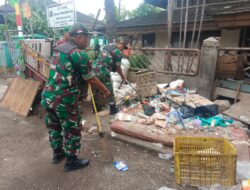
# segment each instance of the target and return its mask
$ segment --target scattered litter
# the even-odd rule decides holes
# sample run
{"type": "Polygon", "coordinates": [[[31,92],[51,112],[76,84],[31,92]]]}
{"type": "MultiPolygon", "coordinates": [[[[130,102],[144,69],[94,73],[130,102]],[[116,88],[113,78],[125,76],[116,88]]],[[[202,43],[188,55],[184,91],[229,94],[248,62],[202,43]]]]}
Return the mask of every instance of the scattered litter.
{"type": "Polygon", "coordinates": [[[101,155],[101,151],[93,151],[91,152],[92,154],[95,158],[99,157],[100,159],[101,155]]]}
{"type": "Polygon", "coordinates": [[[139,111],[137,115],[142,118],[146,119],[150,117],[140,112],[139,111]]]}
{"type": "Polygon", "coordinates": [[[105,109],[107,110],[105,110],[98,112],[98,116],[104,117],[105,116],[109,115],[109,110],[105,109]]]}
{"type": "Polygon", "coordinates": [[[166,114],[162,113],[156,113],[154,114],[153,114],[152,118],[153,118],[157,120],[165,120],[166,118],[166,114]]]}
{"type": "Polygon", "coordinates": [[[115,168],[121,172],[127,171],[128,169],[128,167],[125,161],[118,161],[114,162],[114,166],[117,167],[115,168]]]}
{"type": "Polygon", "coordinates": [[[5,161],[7,161],[6,157],[4,160],[5,161]]]}
{"type": "Polygon", "coordinates": [[[17,118],[14,118],[13,121],[17,121],[17,118]]]}
{"type": "Polygon", "coordinates": [[[117,137],[119,135],[113,131],[111,131],[111,136],[113,137],[117,137]]]}
{"type": "Polygon", "coordinates": [[[217,100],[213,102],[215,103],[214,104],[218,105],[219,107],[219,111],[220,113],[230,108],[231,105],[229,101],[227,100],[217,100]]]}
{"type": "Polygon", "coordinates": [[[161,187],[160,189],[157,190],[176,190],[174,189],[170,188],[163,186],[165,187],[161,187]]]}
{"type": "MultiPolygon", "coordinates": [[[[212,136],[223,137],[232,141],[239,140],[244,141],[248,138],[245,131],[243,131],[244,124],[234,120],[230,117],[218,113],[218,109],[223,110],[228,107],[229,101],[217,101],[213,102],[206,98],[196,93],[197,89],[184,88],[184,81],[182,80],[172,81],[170,84],[162,84],[156,85],[161,93],[157,94],[152,94],[148,96],[142,96],[138,95],[138,97],[129,95],[123,96],[122,97],[123,102],[118,105],[121,111],[116,116],[116,121],[113,121],[111,129],[129,136],[134,133],[134,137],[149,141],[162,143],[162,138],[167,139],[167,142],[173,143],[173,139],[177,136],[212,136]],[[124,126],[129,126],[125,130],[124,126]],[[118,123],[117,120],[123,121],[118,123]],[[145,129],[145,134],[142,134],[145,129]],[[238,129],[231,129],[235,127],[238,129]]],[[[250,120],[243,113],[240,119],[250,120]]],[[[148,89],[150,89],[151,85],[148,85],[148,89]]],[[[137,90],[139,90],[139,85],[137,90]]]]}
{"type": "Polygon", "coordinates": [[[174,90],[179,88],[183,88],[184,86],[184,80],[179,80],[181,79],[174,81],[170,82],[169,87],[170,85],[170,89],[174,90]]]}
{"type": "Polygon", "coordinates": [[[165,121],[159,120],[155,120],[154,124],[163,128],[166,128],[167,124],[167,122],[165,121]]]}
{"type": "Polygon", "coordinates": [[[165,160],[169,160],[173,158],[173,155],[172,154],[168,154],[158,153],[158,157],[165,160]]]}
{"type": "Polygon", "coordinates": [[[97,130],[97,126],[93,126],[87,131],[92,132],[97,130]]]}
{"type": "Polygon", "coordinates": [[[152,143],[152,145],[156,147],[163,148],[163,144],[159,143],[152,143]]]}
{"type": "Polygon", "coordinates": [[[117,113],[115,117],[117,120],[130,122],[131,121],[135,120],[133,116],[122,112],[118,112],[120,113],[117,113]]]}
{"type": "Polygon", "coordinates": [[[169,112],[167,115],[166,121],[168,125],[172,125],[172,126],[179,122],[180,122],[180,118],[179,115],[176,110],[172,110],[174,111],[169,112]]]}
{"type": "Polygon", "coordinates": [[[207,118],[197,117],[197,119],[201,120],[202,123],[200,124],[203,126],[208,126],[215,127],[219,126],[221,127],[225,127],[232,124],[235,121],[232,119],[225,118],[221,115],[217,115],[217,116],[207,118]]]}
{"type": "Polygon", "coordinates": [[[249,122],[249,119],[245,116],[244,115],[239,117],[240,119],[241,120],[245,122],[249,122]]]}
{"type": "Polygon", "coordinates": [[[145,115],[150,116],[154,114],[155,112],[155,107],[152,106],[148,104],[143,104],[144,113],[145,115]]]}
{"type": "Polygon", "coordinates": [[[249,162],[245,162],[244,160],[244,162],[238,161],[237,164],[237,177],[238,181],[247,180],[245,179],[250,179],[250,164],[249,162]]]}
{"type": "Polygon", "coordinates": [[[197,92],[197,88],[193,88],[195,89],[187,89],[187,94],[192,95],[192,94],[196,94],[197,92]]]}
{"type": "Polygon", "coordinates": [[[249,190],[250,188],[250,180],[246,180],[242,181],[242,190],[249,190]]]}
{"type": "Polygon", "coordinates": [[[146,119],[139,119],[138,118],[137,123],[141,124],[150,125],[154,124],[155,120],[152,118],[148,118],[146,119]]]}
{"type": "Polygon", "coordinates": [[[83,127],[84,126],[86,122],[86,120],[82,120],[81,122],[83,127]]]}
{"type": "Polygon", "coordinates": [[[162,93],[166,92],[168,87],[169,87],[168,83],[163,83],[165,84],[157,84],[158,90],[159,88],[160,93],[162,93]]]}

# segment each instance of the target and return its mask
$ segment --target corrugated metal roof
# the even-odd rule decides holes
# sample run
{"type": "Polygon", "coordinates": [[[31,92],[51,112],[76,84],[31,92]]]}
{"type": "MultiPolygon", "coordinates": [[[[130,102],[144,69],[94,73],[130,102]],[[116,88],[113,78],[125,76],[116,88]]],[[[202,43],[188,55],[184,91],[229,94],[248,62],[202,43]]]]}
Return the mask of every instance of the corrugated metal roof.
{"type": "MultiPolygon", "coordinates": [[[[160,25],[167,24],[167,20],[168,16],[167,11],[162,11],[162,12],[145,16],[132,19],[119,22],[119,23],[116,24],[117,28],[130,27],[139,26],[143,26],[160,25]]],[[[180,23],[181,19],[181,10],[174,10],[173,13],[173,23],[176,24],[176,23],[180,23]]],[[[194,8],[190,8],[188,12],[188,22],[194,22],[195,13],[195,9],[194,8]]],[[[214,20],[212,16],[204,15],[203,21],[212,21],[214,20]]],[[[201,8],[199,8],[199,10],[197,20],[199,21],[201,17],[201,8]]],[[[186,10],[183,10],[183,23],[184,21],[186,10]]]]}

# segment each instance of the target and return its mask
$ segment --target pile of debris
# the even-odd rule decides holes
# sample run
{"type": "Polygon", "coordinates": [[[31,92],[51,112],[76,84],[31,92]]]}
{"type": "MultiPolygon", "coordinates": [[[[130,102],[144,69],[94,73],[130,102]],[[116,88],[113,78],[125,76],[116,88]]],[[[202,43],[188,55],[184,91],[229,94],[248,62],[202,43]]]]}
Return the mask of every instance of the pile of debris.
{"type": "MultiPolygon", "coordinates": [[[[189,137],[219,137],[227,139],[234,145],[237,151],[237,179],[239,183],[243,180],[249,179],[250,146],[249,131],[245,124],[232,118],[227,115],[223,114],[225,110],[229,109],[231,105],[230,105],[229,101],[221,100],[217,100],[213,102],[197,93],[197,89],[190,89],[185,87],[183,79],[170,82],[169,84],[163,84],[151,85],[149,81],[147,83],[150,93],[155,90],[151,90],[155,85],[157,89],[157,93],[147,97],[143,96],[144,91],[140,89],[143,85],[136,83],[133,87],[138,88],[132,92],[137,94],[130,94],[123,97],[120,106],[120,111],[116,114],[115,119],[111,125],[111,136],[128,136],[133,139],[139,139],[145,142],[161,145],[161,147],[173,147],[176,137],[184,136],[189,137]]],[[[131,87],[131,92],[133,91],[131,87]]],[[[236,188],[240,186],[239,184],[236,188]]]]}
{"type": "MultiPolygon", "coordinates": [[[[184,87],[184,80],[178,80],[167,84],[161,84],[157,85],[159,93],[153,96],[146,98],[138,98],[135,96],[125,96],[122,102],[120,112],[116,114],[115,121],[112,121],[111,128],[114,132],[156,143],[160,143],[167,146],[173,146],[173,143],[176,136],[200,136],[223,137],[233,142],[236,146],[241,148],[245,146],[243,149],[248,151],[248,147],[250,147],[250,141],[247,133],[248,131],[244,124],[221,113],[231,105],[226,101],[217,101],[213,102],[206,98],[196,93],[197,89],[189,89],[184,87]]],[[[250,154],[245,154],[244,159],[248,159],[250,162],[250,154]]]]}

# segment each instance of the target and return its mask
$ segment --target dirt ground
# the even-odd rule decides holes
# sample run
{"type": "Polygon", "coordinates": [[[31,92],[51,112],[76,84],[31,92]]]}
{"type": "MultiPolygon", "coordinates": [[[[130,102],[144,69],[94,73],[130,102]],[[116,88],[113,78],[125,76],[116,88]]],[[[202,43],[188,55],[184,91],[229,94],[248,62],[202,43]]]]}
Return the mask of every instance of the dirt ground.
{"type": "MultiPolygon", "coordinates": [[[[56,189],[93,190],[132,190],[136,189],[141,190],[156,190],[164,186],[171,188],[188,190],[193,188],[176,186],[174,180],[174,174],[171,169],[172,161],[167,161],[159,158],[156,152],[149,151],[140,147],[115,140],[109,138],[108,140],[111,146],[113,155],[115,160],[119,161],[123,160],[127,162],[129,170],[125,172],[118,172],[112,164],[107,164],[103,161],[103,157],[100,145],[98,140],[89,140],[89,135],[87,140],[84,132],[82,141],[82,145],[79,156],[89,158],[91,162],[90,166],[84,169],[67,173],[63,171],[64,161],[56,166],[51,163],[52,157],[52,152],[48,142],[48,134],[43,122],[43,118],[39,118],[38,115],[32,115],[26,118],[20,116],[3,108],[0,108],[0,143],[1,147],[0,156],[0,190],[7,190],[48,189],[52,190],[56,189]]],[[[87,121],[85,127],[89,128],[95,125],[95,117],[92,113],[89,105],[84,104],[83,109],[84,119],[87,121]]],[[[108,129],[110,117],[101,118],[101,121],[106,130],[108,129]]]]}

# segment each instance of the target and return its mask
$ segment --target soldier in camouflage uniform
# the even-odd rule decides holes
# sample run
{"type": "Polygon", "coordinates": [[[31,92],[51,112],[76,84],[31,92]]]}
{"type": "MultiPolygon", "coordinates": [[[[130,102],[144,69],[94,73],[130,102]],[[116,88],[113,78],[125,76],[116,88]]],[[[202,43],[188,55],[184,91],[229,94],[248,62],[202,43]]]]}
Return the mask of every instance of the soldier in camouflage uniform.
{"type": "MultiPolygon", "coordinates": [[[[121,67],[122,51],[124,49],[125,45],[123,39],[119,38],[116,40],[116,44],[112,45],[105,46],[99,56],[98,56],[97,60],[93,62],[92,67],[93,71],[95,74],[104,85],[110,90],[111,94],[112,94],[108,100],[108,103],[110,107],[110,114],[112,115],[118,112],[118,110],[116,107],[115,96],[114,98],[113,88],[111,80],[110,72],[118,72],[123,82],[125,81],[125,78],[122,72],[121,67]]],[[[101,98],[101,94],[99,90],[97,88],[94,92],[94,94],[97,106],[98,111],[99,111],[101,110],[101,106],[106,105],[107,103],[106,99],[101,98]]]]}
{"type": "Polygon", "coordinates": [[[86,167],[89,163],[89,160],[85,159],[77,159],[77,153],[80,148],[81,132],[82,129],[81,124],[81,118],[79,113],[78,100],[78,92],[77,79],[81,77],[90,84],[101,91],[106,98],[110,96],[110,92],[95,76],[91,71],[91,69],[88,63],[88,57],[86,53],[83,49],[88,45],[88,31],[82,24],[75,24],[70,31],[70,40],[61,44],[54,49],[53,59],[48,80],[42,94],[42,100],[41,104],[46,108],[46,125],[48,129],[50,144],[53,150],[53,163],[55,164],[60,162],[66,155],[67,159],[64,168],[65,171],[69,171],[86,167]]]}

